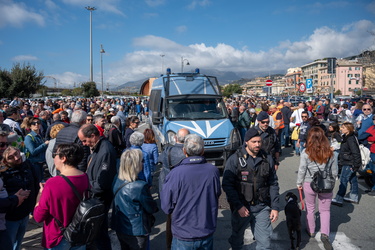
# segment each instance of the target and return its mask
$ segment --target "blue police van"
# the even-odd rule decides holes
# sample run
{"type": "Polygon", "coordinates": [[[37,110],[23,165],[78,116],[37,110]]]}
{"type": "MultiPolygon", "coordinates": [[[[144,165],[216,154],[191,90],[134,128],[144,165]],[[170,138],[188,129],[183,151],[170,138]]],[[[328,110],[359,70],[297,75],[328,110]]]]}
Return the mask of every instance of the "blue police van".
{"type": "Polygon", "coordinates": [[[179,129],[186,128],[192,133],[198,134],[204,139],[205,149],[204,155],[208,161],[219,167],[224,166],[226,160],[235,150],[241,146],[241,141],[239,131],[233,127],[228,115],[220,90],[218,82],[216,77],[201,74],[197,68],[194,73],[171,73],[171,69],[167,69],[167,74],[155,79],[152,84],[149,101],[150,119],[150,125],[155,134],[158,145],[162,150],[166,145],[175,143],[174,136],[179,129]]]}

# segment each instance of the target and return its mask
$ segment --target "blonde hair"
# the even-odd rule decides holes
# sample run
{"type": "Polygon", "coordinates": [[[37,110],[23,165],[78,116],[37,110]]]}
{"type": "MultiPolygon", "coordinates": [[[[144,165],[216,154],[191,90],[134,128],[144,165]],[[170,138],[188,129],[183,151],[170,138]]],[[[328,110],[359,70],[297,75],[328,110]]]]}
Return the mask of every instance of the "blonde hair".
{"type": "Polygon", "coordinates": [[[19,148],[13,146],[9,146],[4,150],[3,154],[3,158],[1,162],[4,165],[8,167],[10,166],[8,162],[7,163],[7,159],[11,151],[15,151],[19,153],[19,154],[21,153],[19,148]]]}
{"type": "Polygon", "coordinates": [[[57,135],[59,131],[63,129],[65,126],[62,124],[57,124],[53,126],[52,127],[50,133],[50,137],[52,138],[56,138],[57,135]]]}
{"type": "Polygon", "coordinates": [[[122,153],[120,160],[119,174],[118,177],[121,180],[125,180],[129,182],[134,182],[137,178],[138,174],[142,171],[143,167],[142,161],[143,159],[143,155],[141,150],[137,149],[130,149],[122,153]]]}

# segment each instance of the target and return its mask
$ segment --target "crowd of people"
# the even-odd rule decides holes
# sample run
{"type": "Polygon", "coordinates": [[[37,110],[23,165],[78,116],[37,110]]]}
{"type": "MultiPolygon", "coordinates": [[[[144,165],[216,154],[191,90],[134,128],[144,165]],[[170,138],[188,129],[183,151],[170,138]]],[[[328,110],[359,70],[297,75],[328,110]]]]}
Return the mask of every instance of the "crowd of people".
{"type": "MultiPolygon", "coordinates": [[[[5,249],[20,249],[30,218],[43,224],[42,246],[47,249],[111,249],[111,241],[108,232],[109,227],[115,230],[122,249],[149,249],[151,232],[158,207],[151,195],[154,175],[160,165],[158,189],[162,209],[166,214],[166,243],[168,249],[213,249],[213,235],[216,229],[219,197],[224,190],[231,210],[232,231],[229,240],[232,249],[242,249],[245,230],[249,225],[257,243],[257,249],[271,249],[272,223],[278,219],[280,210],[278,170],[283,149],[293,146],[296,157],[300,157],[300,165],[296,182],[297,188],[303,190],[306,201],[306,231],[310,237],[315,237],[315,200],[319,199],[321,241],[326,249],[332,249],[330,238],[330,204],[341,206],[346,202],[359,204],[357,174],[361,166],[359,143],[370,148],[371,159],[375,160],[375,130],[372,100],[361,100],[353,106],[349,103],[331,103],[329,99],[315,99],[295,105],[283,100],[274,103],[267,100],[241,97],[225,100],[229,117],[240,133],[243,145],[226,160],[221,184],[219,170],[205,160],[203,138],[184,128],[176,133],[175,144],[167,147],[159,153],[153,129],[145,129],[142,134],[137,127],[148,118],[148,100],[139,98],[87,99],[26,100],[17,97],[9,103],[0,103],[0,240],[5,249]],[[68,178],[81,195],[88,189],[104,203],[107,215],[112,208],[111,224],[106,216],[96,240],[87,245],[73,246],[64,237],[56,220],[66,227],[71,221],[79,201],[64,178],[68,178]],[[331,166],[333,176],[340,179],[339,189],[335,197],[330,193],[318,194],[309,187],[313,174],[327,164],[331,166]],[[351,186],[347,195],[348,182],[351,186]]],[[[367,194],[375,196],[375,185],[367,194]]],[[[369,170],[375,171],[374,165],[370,161],[369,170]]]]}

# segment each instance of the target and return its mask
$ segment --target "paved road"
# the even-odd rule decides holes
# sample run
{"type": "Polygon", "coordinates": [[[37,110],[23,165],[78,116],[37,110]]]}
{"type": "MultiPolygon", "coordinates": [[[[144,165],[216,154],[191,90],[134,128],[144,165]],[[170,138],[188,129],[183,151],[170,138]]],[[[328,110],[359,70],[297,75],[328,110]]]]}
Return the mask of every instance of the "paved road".
{"type": "MultiPolygon", "coordinates": [[[[374,198],[365,194],[364,190],[367,188],[362,180],[360,180],[360,204],[356,205],[345,203],[343,207],[331,206],[331,231],[330,238],[333,243],[334,249],[339,250],[362,249],[374,249],[373,243],[375,239],[375,235],[373,233],[375,221],[373,214],[374,208],[374,198]]],[[[285,205],[284,197],[287,192],[292,191],[298,194],[295,185],[299,161],[299,157],[295,156],[291,148],[285,148],[283,152],[281,164],[278,171],[280,186],[280,192],[281,208],[279,220],[273,224],[274,230],[272,237],[272,245],[273,249],[289,249],[290,245],[287,232],[285,217],[283,209],[285,205]]],[[[230,211],[225,200],[225,192],[220,199],[221,208],[219,211],[217,231],[214,236],[214,250],[224,250],[231,249],[227,241],[231,231],[230,218],[230,211]]],[[[156,223],[151,236],[151,249],[165,249],[165,216],[161,210],[156,215],[156,223]]],[[[24,241],[23,249],[43,249],[40,247],[41,235],[41,227],[30,222],[24,241]]],[[[302,249],[312,250],[319,249],[324,249],[323,245],[320,240],[320,233],[317,233],[316,238],[310,239],[303,231],[302,236],[302,249]]],[[[246,231],[245,249],[255,249],[255,245],[252,239],[252,235],[250,230],[246,231]]],[[[157,173],[154,179],[153,195],[156,200],[160,204],[156,189],[157,185],[157,173]]],[[[113,249],[120,249],[114,232],[110,231],[113,242],[113,249]]],[[[304,232],[305,227],[305,223],[303,218],[302,223],[304,232]]],[[[339,182],[337,180],[335,191],[336,193],[339,182]]],[[[319,217],[318,212],[315,216],[319,217]]]]}

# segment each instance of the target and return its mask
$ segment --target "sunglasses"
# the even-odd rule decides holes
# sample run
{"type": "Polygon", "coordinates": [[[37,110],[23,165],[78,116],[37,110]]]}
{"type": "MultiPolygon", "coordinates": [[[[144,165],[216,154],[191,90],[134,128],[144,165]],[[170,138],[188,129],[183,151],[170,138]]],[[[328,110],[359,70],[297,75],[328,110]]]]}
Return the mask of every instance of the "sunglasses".
{"type": "Polygon", "coordinates": [[[93,119],[87,119],[87,121],[93,121],[93,119]]]}
{"type": "Polygon", "coordinates": [[[6,147],[10,146],[9,145],[9,143],[5,142],[0,142],[0,146],[1,148],[6,147]]]}
{"type": "Polygon", "coordinates": [[[40,122],[32,122],[31,125],[40,125],[42,123],[40,122]]]}
{"type": "Polygon", "coordinates": [[[371,111],[371,109],[361,109],[364,111],[371,111]]]}
{"type": "Polygon", "coordinates": [[[271,122],[269,121],[260,121],[260,123],[265,124],[269,124],[271,122]]]}
{"type": "Polygon", "coordinates": [[[140,124],[139,120],[138,122],[133,122],[136,124],[140,124]]]}
{"type": "Polygon", "coordinates": [[[300,116],[303,118],[308,118],[308,116],[300,116]]]}

